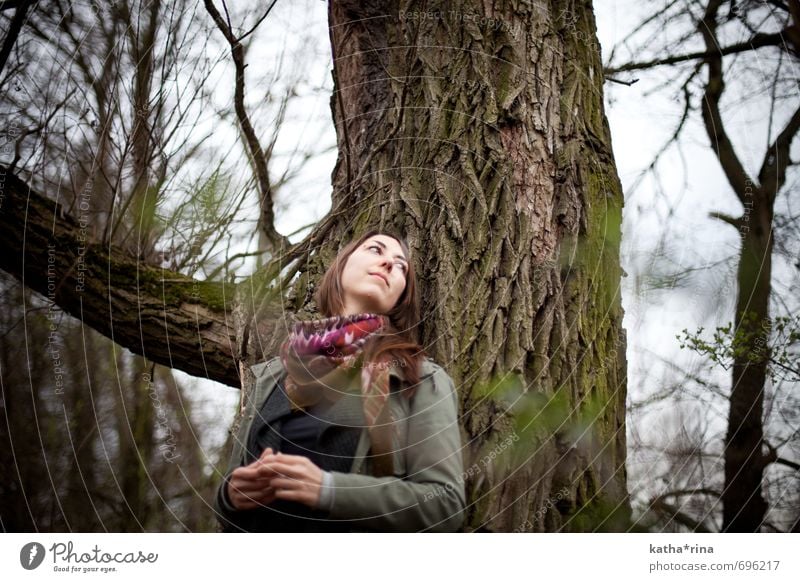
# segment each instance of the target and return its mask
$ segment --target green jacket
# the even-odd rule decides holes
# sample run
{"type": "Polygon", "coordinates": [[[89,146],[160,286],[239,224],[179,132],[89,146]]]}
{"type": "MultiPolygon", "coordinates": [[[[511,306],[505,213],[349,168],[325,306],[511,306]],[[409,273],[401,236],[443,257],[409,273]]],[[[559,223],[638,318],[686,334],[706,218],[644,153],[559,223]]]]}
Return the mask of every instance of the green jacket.
{"type": "MultiPolygon", "coordinates": [[[[410,400],[396,391],[391,392],[389,404],[395,422],[399,423],[394,450],[395,476],[375,478],[371,475],[369,453],[370,442],[368,430],[364,428],[361,432],[353,463],[348,473],[333,471],[333,500],[328,519],[350,520],[358,524],[356,531],[388,531],[397,532],[428,531],[447,532],[458,531],[464,520],[465,498],[457,397],[453,381],[442,368],[428,359],[424,359],[421,366],[421,380],[410,400]]],[[[223,489],[232,470],[245,464],[246,446],[255,415],[285,373],[279,357],[252,367],[257,382],[251,396],[244,404],[244,415],[237,434],[226,474],[215,500],[215,507],[221,522],[236,522],[238,512],[225,501],[223,489]]],[[[402,383],[404,379],[395,367],[389,373],[402,383]]]]}

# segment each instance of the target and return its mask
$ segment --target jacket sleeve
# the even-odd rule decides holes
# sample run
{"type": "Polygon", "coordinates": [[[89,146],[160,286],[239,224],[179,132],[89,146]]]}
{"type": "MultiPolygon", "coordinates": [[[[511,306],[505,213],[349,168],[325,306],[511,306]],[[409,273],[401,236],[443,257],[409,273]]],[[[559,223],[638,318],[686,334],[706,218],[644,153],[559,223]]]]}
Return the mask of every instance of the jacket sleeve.
{"type": "Polygon", "coordinates": [[[244,465],[244,452],[249,432],[256,410],[256,406],[260,406],[265,396],[265,385],[261,383],[265,380],[270,381],[268,377],[264,376],[275,359],[253,366],[252,371],[256,379],[256,388],[250,399],[246,402],[244,417],[235,436],[233,447],[229,460],[227,470],[215,496],[213,506],[219,525],[219,530],[223,532],[236,532],[246,530],[248,526],[247,517],[250,513],[240,511],[233,507],[227,494],[227,485],[233,470],[244,465]]]}
{"type": "Polygon", "coordinates": [[[222,532],[231,532],[242,531],[246,529],[243,523],[241,523],[242,517],[242,513],[233,507],[227,494],[227,486],[232,470],[225,475],[217,491],[214,501],[214,508],[219,524],[219,530],[222,532]]]}
{"type": "Polygon", "coordinates": [[[417,531],[449,532],[458,530],[464,522],[465,499],[457,398],[453,381],[442,368],[438,368],[431,379],[420,384],[411,401],[408,429],[408,446],[405,453],[407,476],[401,479],[396,477],[375,477],[354,473],[332,472],[334,492],[329,518],[353,520],[356,527],[375,530],[404,532],[417,531]]]}

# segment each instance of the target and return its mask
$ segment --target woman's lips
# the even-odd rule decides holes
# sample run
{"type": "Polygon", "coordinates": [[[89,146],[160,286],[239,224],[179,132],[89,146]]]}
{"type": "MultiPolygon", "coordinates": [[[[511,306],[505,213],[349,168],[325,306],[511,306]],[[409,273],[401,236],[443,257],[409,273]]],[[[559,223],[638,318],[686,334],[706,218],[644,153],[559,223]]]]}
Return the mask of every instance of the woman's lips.
{"type": "Polygon", "coordinates": [[[377,273],[369,273],[370,275],[380,277],[384,282],[388,287],[388,280],[384,276],[377,273]]]}

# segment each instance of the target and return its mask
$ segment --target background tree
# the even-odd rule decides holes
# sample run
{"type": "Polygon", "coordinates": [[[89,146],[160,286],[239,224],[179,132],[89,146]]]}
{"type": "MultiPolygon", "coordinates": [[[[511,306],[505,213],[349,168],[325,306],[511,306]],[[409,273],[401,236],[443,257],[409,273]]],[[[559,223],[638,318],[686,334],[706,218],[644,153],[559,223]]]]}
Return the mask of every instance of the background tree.
{"type": "MultiPolygon", "coordinates": [[[[633,72],[649,72],[659,88],[684,106],[671,136],[648,170],[657,173],[661,156],[691,138],[692,121],[698,119],[723,174],[741,207],[737,216],[712,211],[711,217],[735,228],[740,240],[735,258],[733,322],[718,327],[712,338],[700,330],[682,333],[681,341],[729,372],[730,388],[720,385],[711,369],[687,371],[678,394],[706,392],[704,399],[729,408],[722,425],[711,421],[686,433],[686,423],[679,423],[678,440],[670,445],[670,451],[683,453],[666,465],[669,477],[650,505],[694,530],[751,531],[798,528],[798,519],[797,440],[797,399],[791,395],[798,379],[793,363],[797,357],[799,325],[796,316],[797,255],[796,218],[791,150],[800,127],[800,116],[793,70],[797,63],[800,5],[796,2],[692,2],[677,0],[644,17],[639,25],[612,51],[605,73],[614,79],[631,82],[633,72]],[[748,120],[746,107],[757,104],[758,119],[748,120]],[[766,143],[761,151],[756,150],[754,134],[766,143]],[[752,87],[767,88],[762,93],[752,94],[752,87]],[[744,117],[747,132],[738,131],[744,117]]],[[[668,389],[661,395],[673,397],[677,391],[668,389]]]]}
{"type": "MultiPolygon", "coordinates": [[[[368,227],[392,228],[406,234],[418,261],[424,292],[421,337],[430,355],[450,372],[459,387],[469,502],[468,529],[557,531],[616,530],[627,527],[628,502],[625,481],[625,344],[619,293],[619,238],[622,198],[603,109],[601,65],[591,4],[501,3],[490,8],[473,1],[458,4],[400,2],[334,2],[328,7],[335,84],[332,105],[339,155],[333,175],[332,209],[303,240],[278,253],[254,276],[237,283],[154,267],[115,241],[89,244],[81,259],[88,270],[83,292],[76,293],[79,225],[69,211],[28,188],[28,183],[9,177],[0,217],[2,242],[13,250],[0,266],[39,292],[47,293],[47,244],[58,241],[52,268],[62,284],[53,297],[58,305],[147,359],[243,388],[243,399],[253,385],[246,365],[273,354],[288,319],[316,314],[312,298],[317,279],[342,244],[368,227]]],[[[250,26],[238,26],[223,4],[224,21],[215,23],[235,52],[250,26]]]]}

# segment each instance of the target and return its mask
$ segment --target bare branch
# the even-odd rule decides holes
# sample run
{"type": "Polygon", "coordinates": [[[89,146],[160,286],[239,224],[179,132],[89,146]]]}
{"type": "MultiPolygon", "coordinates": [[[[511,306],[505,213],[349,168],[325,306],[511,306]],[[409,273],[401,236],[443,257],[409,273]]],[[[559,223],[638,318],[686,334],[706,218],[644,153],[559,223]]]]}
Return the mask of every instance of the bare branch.
{"type": "Polygon", "coordinates": [[[629,189],[630,193],[634,192],[640,185],[642,181],[649,172],[655,173],[658,164],[661,158],[668,150],[672,144],[677,143],[682,132],[689,118],[690,113],[692,109],[689,85],[699,72],[700,66],[698,65],[690,75],[686,79],[681,88],[684,99],[684,105],[681,117],[668,140],[662,145],[647,168],[643,171],[629,189]]]}
{"type": "Polygon", "coordinates": [[[277,2],[277,0],[273,0],[267,8],[265,12],[259,19],[251,29],[238,38],[238,41],[241,42],[256,30],[261,23],[265,20],[277,2]]]}
{"type": "Polygon", "coordinates": [[[694,532],[707,533],[713,533],[702,523],[697,521],[679,510],[675,505],[668,503],[663,500],[662,495],[652,499],[649,505],[651,509],[687,527],[694,532]]]}
{"type": "Polygon", "coordinates": [[[771,463],[782,464],[800,472],[800,463],[795,462],[778,456],[777,448],[767,441],[765,439],[764,443],[770,452],[764,456],[764,461],[765,465],[771,463]]]}
{"type": "MultiPolygon", "coordinates": [[[[32,3],[32,0],[27,0],[16,3],[16,11],[11,21],[3,43],[2,49],[0,49],[0,72],[2,72],[5,66],[18,37],[26,18],[26,14],[32,3]]],[[[4,10],[11,7],[9,2],[5,2],[0,6],[0,10],[4,10]]]]}
{"type": "Polygon", "coordinates": [[[274,255],[284,248],[288,248],[291,244],[288,239],[276,231],[274,224],[274,204],[272,188],[270,181],[266,157],[244,106],[245,82],[245,75],[244,48],[239,39],[236,38],[229,24],[225,22],[211,0],[204,0],[205,8],[230,45],[231,51],[236,73],[235,84],[234,107],[257,178],[260,196],[260,207],[261,211],[259,224],[260,228],[270,245],[270,249],[274,255]]]}
{"type": "Polygon", "coordinates": [[[744,204],[748,193],[752,194],[754,185],[739,159],[725,130],[720,109],[720,102],[725,86],[722,67],[722,54],[716,48],[718,44],[716,36],[717,13],[723,0],[711,0],[703,18],[698,27],[705,43],[708,55],[705,60],[708,66],[708,80],[702,106],[702,115],[711,145],[730,184],[740,201],[744,204]]]}
{"type": "Polygon", "coordinates": [[[691,495],[708,495],[717,497],[721,497],[721,493],[715,490],[706,488],[698,488],[696,489],[686,489],[669,491],[658,496],[660,498],[673,497],[691,495]]]}
{"type": "Polygon", "coordinates": [[[777,457],[774,462],[778,464],[782,464],[789,467],[794,469],[800,471],[800,464],[797,463],[780,457],[777,457]]]}
{"type": "Polygon", "coordinates": [[[785,127],[768,149],[759,172],[759,180],[762,190],[771,202],[785,183],[787,169],[790,165],[789,152],[792,141],[800,129],[800,107],[794,113],[785,127]]]}
{"type": "Polygon", "coordinates": [[[742,226],[742,222],[740,218],[733,217],[724,213],[718,212],[710,212],[709,215],[710,218],[716,219],[729,224],[734,227],[738,229],[742,226]]]}
{"type": "Polygon", "coordinates": [[[786,31],[772,34],[759,33],[746,41],[721,48],[715,45],[704,51],[699,51],[647,61],[627,63],[618,67],[609,67],[605,69],[604,74],[609,75],[625,72],[650,69],[660,66],[673,65],[695,60],[707,61],[711,58],[720,58],[727,55],[750,51],[769,46],[781,46],[786,43],[784,37],[786,31]]]}
{"type": "Polygon", "coordinates": [[[628,86],[632,86],[634,84],[640,80],[638,78],[634,78],[628,81],[626,81],[605,75],[605,79],[608,81],[628,86]]]}

